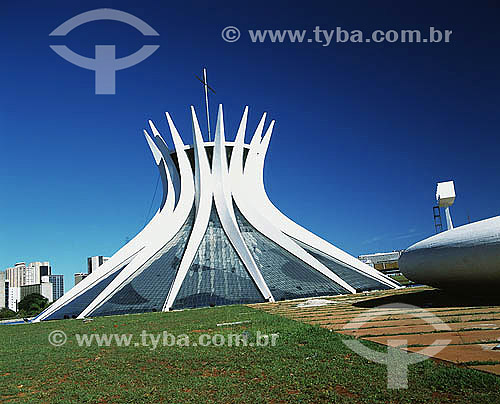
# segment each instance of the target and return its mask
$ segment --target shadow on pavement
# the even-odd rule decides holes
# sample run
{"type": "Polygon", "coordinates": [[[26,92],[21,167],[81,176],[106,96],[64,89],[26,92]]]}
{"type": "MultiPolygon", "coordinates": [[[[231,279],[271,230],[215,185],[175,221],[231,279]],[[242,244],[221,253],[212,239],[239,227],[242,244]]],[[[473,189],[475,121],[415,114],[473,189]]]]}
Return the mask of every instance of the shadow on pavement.
{"type": "Polygon", "coordinates": [[[377,298],[370,299],[354,303],[353,306],[358,307],[371,308],[392,303],[403,303],[425,308],[458,307],[491,306],[500,306],[500,295],[498,291],[493,291],[486,294],[484,293],[478,294],[477,288],[472,287],[470,290],[464,291],[460,294],[436,289],[430,290],[417,291],[412,293],[404,294],[399,294],[377,298]]]}

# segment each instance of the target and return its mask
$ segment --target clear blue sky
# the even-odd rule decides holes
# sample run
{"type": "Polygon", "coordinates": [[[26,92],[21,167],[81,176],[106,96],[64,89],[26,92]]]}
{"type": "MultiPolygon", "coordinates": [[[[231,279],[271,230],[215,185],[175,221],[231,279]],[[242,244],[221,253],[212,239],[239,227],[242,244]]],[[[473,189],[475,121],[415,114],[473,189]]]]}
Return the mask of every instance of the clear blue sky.
{"type": "Polygon", "coordinates": [[[157,171],[141,131],[151,118],[167,136],[164,111],[170,111],[187,144],[192,142],[188,108],[193,103],[203,119],[203,89],[195,77],[205,65],[217,94],[211,98],[213,115],[219,102],[224,105],[228,134],[234,134],[245,104],[250,106],[250,128],[254,128],[263,111],[277,121],[268,156],[265,179],[270,198],[285,213],[309,229],[354,255],[404,248],[434,232],[432,213],[436,182],[454,179],[458,198],[451,212],[457,225],[499,214],[500,190],[495,184],[500,168],[499,103],[500,85],[498,20],[500,8],[493,0],[462,7],[455,2],[421,2],[403,5],[398,2],[268,2],[191,2],[144,1],[45,1],[3,2],[0,8],[1,57],[0,128],[0,269],[4,269],[18,261],[51,260],[54,272],[65,274],[66,290],[73,284],[72,273],[86,270],[86,256],[112,254],[144,226],[157,180],[157,171]],[[250,29],[313,29],[318,25],[325,29],[359,29],[368,32],[377,29],[453,29],[450,44],[333,44],[326,48],[314,43],[252,44],[246,31],[250,29]],[[94,73],[66,62],[48,47],[63,43],[76,52],[93,58],[95,45],[116,44],[118,57],[126,56],[146,44],[159,44],[159,51],[138,65],[117,73],[117,95],[94,95],[94,73]],[[107,6],[132,13],[150,24],[161,36],[147,39],[133,28],[119,22],[101,21],[82,25],[63,38],[49,38],[48,33],[77,13],[107,6]],[[240,28],[243,37],[236,43],[223,42],[220,31],[229,24],[240,28]]]}

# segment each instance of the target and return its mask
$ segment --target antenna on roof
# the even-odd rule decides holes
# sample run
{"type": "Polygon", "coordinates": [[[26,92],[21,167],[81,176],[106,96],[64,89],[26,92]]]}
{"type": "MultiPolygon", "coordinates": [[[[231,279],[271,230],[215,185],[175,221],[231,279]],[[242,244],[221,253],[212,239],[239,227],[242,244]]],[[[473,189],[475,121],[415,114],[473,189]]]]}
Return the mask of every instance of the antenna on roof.
{"type": "Polygon", "coordinates": [[[203,80],[199,78],[199,77],[195,75],[195,76],[204,86],[205,95],[206,111],[207,118],[208,136],[209,141],[211,141],[210,122],[209,113],[208,94],[208,90],[211,90],[215,95],[215,91],[208,85],[207,80],[207,73],[206,68],[203,68],[203,80]]]}

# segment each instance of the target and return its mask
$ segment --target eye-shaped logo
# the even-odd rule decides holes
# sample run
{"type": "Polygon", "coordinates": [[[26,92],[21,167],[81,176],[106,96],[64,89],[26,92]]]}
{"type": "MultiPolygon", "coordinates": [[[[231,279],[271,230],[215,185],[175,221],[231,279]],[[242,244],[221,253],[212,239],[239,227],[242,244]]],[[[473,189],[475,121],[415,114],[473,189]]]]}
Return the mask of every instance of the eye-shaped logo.
{"type": "MultiPolygon", "coordinates": [[[[133,54],[117,59],[115,45],[95,45],[95,59],[83,56],[74,52],[64,45],[51,45],[50,48],[63,58],[69,62],[83,68],[95,71],[95,94],[115,94],[115,81],[116,71],[125,69],[133,66],[141,62],[153,54],[159,47],[159,45],[145,45],[133,54]]],[[[134,27],[145,36],[159,36],[158,32],[145,22],[137,17],[125,12],[113,9],[98,9],[85,12],[71,18],[52,31],[49,36],[65,36],[75,28],[88,22],[103,20],[111,20],[123,22],[134,27]]]]}

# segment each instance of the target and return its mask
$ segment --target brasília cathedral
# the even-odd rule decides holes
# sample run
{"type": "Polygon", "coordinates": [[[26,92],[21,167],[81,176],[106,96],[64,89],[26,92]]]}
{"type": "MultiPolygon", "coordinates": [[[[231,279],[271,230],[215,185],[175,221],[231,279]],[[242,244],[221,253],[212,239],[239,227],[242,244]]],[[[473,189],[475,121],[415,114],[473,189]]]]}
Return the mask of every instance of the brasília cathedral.
{"type": "Polygon", "coordinates": [[[245,143],[248,109],[244,110],[234,141],[226,141],[223,108],[219,105],[214,142],[204,140],[194,108],[191,107],[193,146],[185,145],[169,114],[166,114],[175,150],[170,150],[154,124],[150,120],[151,133],[144,132],[162,179],[163,197],[158,211],[144,229],[101,266],[40,314],[34,321],[136,313],[235,304],[279,301],[288,299],[356,293],[361,291],[397,288],[399,284],[302,227],[281,213],[268,198],[264,187],[263,174],[264,162],[274,125],[273,120],[265,130],[266,113],[262,117],[249,144],[245,143]]]}

